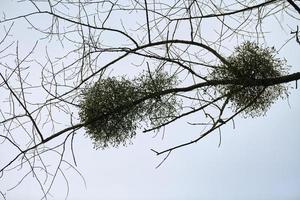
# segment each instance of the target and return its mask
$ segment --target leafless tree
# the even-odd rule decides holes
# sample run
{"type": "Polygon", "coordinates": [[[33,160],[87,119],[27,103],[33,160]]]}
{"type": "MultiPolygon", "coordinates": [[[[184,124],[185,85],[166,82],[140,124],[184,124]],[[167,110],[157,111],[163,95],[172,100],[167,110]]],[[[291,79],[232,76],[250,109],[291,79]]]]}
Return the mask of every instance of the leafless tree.
{"type": "MultiPolygon", "coordinates": [[[[300,80],[300,72],[246,82],[240,79],[212,79],[211,72],[222,65],[229,65],[228,56],[234,51],[233,47],[245,41],[254,41],[263,45],[268,37],[273,37],[272,33],[265,33],[264,23],[273,23],[291,34],[281,40],[282,46],[292,43],[299,43],[299,33],[298,26],[300,10],[298,1],[288,0],[243,1],[179,0],[172,1],[156,0],[151,1],[123,0],[22,0],[9,3],[16,11],[5,10],[0,20],[1,25],[0,48],[1,131],[0,136],[1,148],[10,150],[10,160],[1,160],[0,173],[0,182],[13,173],[22,173],[22,177],[16,187],[30,175],[34,177],[43,193],[43,199],[47,199],[56,176],[62,176],[67,180],[63,168],[70,167],[76,171],[76,160],[73,151],[73,143],[77,132],[85,127],[88,123],[80,121],[78,114],[83,89],[104,78],[121,75],[126,75],[130,80],[143,71],[150,74],[162,69],[181,80],[176,87],[149,94],[133,102],[134,106],[147,100],[172,94],[183,101],[181,113],[175,116],[168,116],[168,120],[156,126],[145,127],[144,132],[157,131],[185,117],[197,115],[198,122],[190,122],[197,130],[200,126],[202,131],[197,138],[187,138],[187,142],[160,151],[152,149],[155,154],[168,156],[173,151],[196,142],[224,126],[249,107],[261,93],[245,106],[235,110],[230,109],[230,94],[218,93],[216,88],[225,85],[239,85],[245,87],[261,87],[265,88],[290,82],[300,80]],[[49,168],[48,158],[53,156],[59,161],[49,168]],[[287,26],[279,21],[283,17],[290,22],[287,26]]],[[[125,106],[112,110],[110,114],[121,111],[125,106]]],[[[100,120],[107,116],[106,114],[95,119],[100,120]]],[[[0,196],[5,197],[5,192],[1,191],[0,196]]]]}

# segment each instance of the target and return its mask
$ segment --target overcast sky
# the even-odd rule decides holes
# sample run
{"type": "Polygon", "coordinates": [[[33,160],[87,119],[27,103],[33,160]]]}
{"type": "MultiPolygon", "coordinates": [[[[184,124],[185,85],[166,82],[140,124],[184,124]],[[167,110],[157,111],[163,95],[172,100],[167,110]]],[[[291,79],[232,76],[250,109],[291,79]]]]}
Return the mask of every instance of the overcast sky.
{"type": "MultiPolygon", "coordinates": [[[[163,141],[161,135],[156,137],[152,134],[139,134],[128,147],[120,147],[116,149],[98,150],[93,149],[93,145],[89,138],[84,135],[84,131],[79,131],[76,137],[74,148],[79,171],[81,172],[86,182],[86,187],[82,178],[71,169],[67,170],[69,189],[68,200],[92,199],[111,200],[168,200],[196,199],[215,200],[295,200],[300,199],[300,125],[299,121],[300,107],[300,89],[291,89],[289,100],[278,100],[271,108],[265,117],[253,118],[236,118],[235,123],[235,129],[230,122],[222,128],[222,144],[218,148],[219,138],[218,132],[213,133],[199,142],[173,152],[163,165],[156,170],[156,166],[163,160],[164,156],[156,156],[150,149],[162,150],[166,148],[185,141],[193,136],[197,137],[200,132],[197,127],[187,125],[186,120],[173,124],[167,129],[163,141]]],[[[29,177],[19,187],[7,193],[7,198],[12,200],[31,199],[39,199],[41,195],[38,185],[29,177]]],[[[280,56],[286,58],[291,67],[291,72],[300,71],[299,60],[300,46],[293,41],[285,46],[280,52],[280,56]]],[[[66,184],[63,178],[58,178],[55,183],[51,192],[53,196],[48,199],[64,199],[67,191],[66,184]]],[[[274,34],[273,23],[265,24],[265,28],[273,32],[272,38],[267,40],[268,44],[278,47],[282,44],[276,42],[283,37],[289,38],[288,34],[274,34]]],[[[0,182],[0,188],[10,188],[21,178],[16,175],[0,182]]],[[[9,154],[9,150],[0,148],[0,164],[9,154]]],[[[17,9],[7,6],[5,12],[17,12],[17,9]]],[[[1,1],[0,6],[6,6],[5,1],[1,1]]]]}

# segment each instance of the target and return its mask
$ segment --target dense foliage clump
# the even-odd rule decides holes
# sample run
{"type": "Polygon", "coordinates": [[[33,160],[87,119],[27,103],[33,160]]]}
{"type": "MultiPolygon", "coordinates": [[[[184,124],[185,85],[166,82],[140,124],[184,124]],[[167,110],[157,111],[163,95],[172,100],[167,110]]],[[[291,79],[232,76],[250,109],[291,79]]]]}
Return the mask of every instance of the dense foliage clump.
{"type": "MultiPolygon", "coordinates": [[[[180,101],[173,95],[158,95],[148,99],[143,103],[143,107],[146,114],[151,125],[152,126],[158,126],[171,118],[180,111],[181,105],[180,101]]],[[[134,81],[140,90],[140,94],[142,94],[142,96],[146,96],[150,94],[158,94],[162,91],[167,90],[173,88],[178,84],[176,76],[170,76],[166,73],[162,72],[157,72],[152,74],[148,73],[141,74],[141,76],[137,77],[134,81]]]]}
{"type": "Polygon", "coordinates": [[[246,42],[236,48],[234,53],[227,58],[228,64],[220,64],[212,73],[212,78],[224,80],[233,79],[240,79],[245,84],[239,85],[233,85],[235,84],[218,86],[219,92],[223,94],[231,94],[230,100],[235,111],[245,108],[243,113],[245,117],[249,116],[253,117],[257,116],[264,115],[274,101],[283,96],[287,90],[286,86],[282,85],[274,85],[266,87],[264,86],[249,86],[252,84],[248,84],[258,79],[273,78],[287,74],[286,61],[275,57],[276,53],[275,48],[264,48],[255,43],[250,42],[246,42]]]}
{"type": "Polygon", "coordinates": [[[158,95],[162,91],[174,87],[176,83],[176,77],[170,77],[166,72],[159,71],[152,74],[148,73],[143,74],[133,80],[129,80],[123,77],[121,78],[109,78],[101,79],[91,86],[86,88],[83,92],[83,97],[80,103],[80,110],[79,114],[82,122],[84,121],[87,134],[91,137],[94,142],[96,148],[105,148],[109,146],[118,147],[120,144],[125,145],[136,135],[137,128],[141,127],[142,123],[149,122],[152,126],[156,126],[168,120],[176,114],[180,109],[180,104],[173,94],[164,95],[158,95]]]}

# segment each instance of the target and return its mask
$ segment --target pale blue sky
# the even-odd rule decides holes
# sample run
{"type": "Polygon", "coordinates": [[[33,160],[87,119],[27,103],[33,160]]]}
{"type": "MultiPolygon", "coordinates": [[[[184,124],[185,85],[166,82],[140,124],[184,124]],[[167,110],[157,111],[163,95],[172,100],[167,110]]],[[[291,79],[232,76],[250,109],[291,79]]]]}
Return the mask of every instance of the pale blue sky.
{"type": "MultiPolygon", "coordinates": [[[[70,188],[68,200],[94,199],[101,200],[179,200],[183,199],[192,200],[196,199],[215,200],[295,200],[300,199],[300,125],[299,121],[300,105],[300,89],[291,89],[289,100],[279,100],[271,108],[265,117],[244,119],[238,117],[235,121],[236,126],[234,130],[230,123],[222,128],[222,145],[218,148],[219,138],[218,132],[213,133],[199,142],[173,152],[163,165],[159,169],[155,168],[164,157],[157,156],[149,149],[153,148],[159,150],[163,149],[198,136],[200,132],[196,127],[187,125],[187,119],[170,125],[166,131],[164,140],[159,136],[154,138],[152,134],[139,134],[128,147],[119,147],[118,149],[94,150],[90,139],[85,136],[83,130],[78,132],[74,145],[78,168],[86,182],[86,187],[80,176],[70,169],[66,169],[70,188]]],[[[33,178],[29,178],[18,187],[7,193],[7,198],[15,200],[28,199],[39,199],[42,194],[33,178]]],[[[300,46],[293,41],[286,45],[280,53],[280,57],[286,57],[292,72],[300,71],[299,60],[300,46]]],[[[267,42],[270,46],[274,45],[278,48],[282,43],[282,37],[290,37],[289,33],[276,33],[281,28],[269,20],[265,25],[266,29],[271,31],[272,37],[267,37],[267,42]]],[[[52,196],[48,199],[64,199],[67,190],[65,182],[60,176],[56,181],[51,191],[52,196]]],[[[0,181],[0,188],[9,188],[21,178],[16,174],[12,174],[9,179],[0,181]]],[[[6,158],[10,151],[0,147],[0,162],[6,158]]],[[[26,40],[30,35],[20,34],[20,41],[26,49],[26,40]]],[[[8,13],[18,13],[18,8],[6,7],[14,11],[4,10],[8,13]]],[[[0,5],[5,7],[6,3],[2,0],[0,5]]],[[[284,24],[289,24],[289,21],[283,21],[284,24]]]]}

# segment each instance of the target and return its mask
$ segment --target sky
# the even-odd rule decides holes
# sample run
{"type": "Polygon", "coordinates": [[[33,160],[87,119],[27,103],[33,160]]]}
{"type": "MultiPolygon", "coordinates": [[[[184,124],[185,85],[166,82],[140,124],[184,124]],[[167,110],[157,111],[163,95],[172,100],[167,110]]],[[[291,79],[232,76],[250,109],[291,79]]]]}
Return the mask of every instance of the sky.
{"type": "MultiPolygon", "coordinates": [[[[108,200],[135,200],[139,199],[152,200],[183,199],[192,200],[196,199],[219,200],[295,200],[300,199],[300,144],[300,125],[299,121],[300,105],[300,90],[295,88],[290,90],[289,100],[278,100],[271,108],[264,117],[245,119],[241,117],[236,118],[234,128],[230,123],[222,128],[222,142],[219,148],[219,135],[216,131],[195,144],[180,149],[171,153],[167,160],[159,168],[155,168],[165,157],[156,155],[149,149],[162,150],[182,142],[200,133],[197,127],[187,125],[187,119],[170,125],[166,132],[163,140],[160,135],[156,137],[152,134],[140,134],[133,140],[133,144],[126,147],[112,148],[104,150],[94,150],[91,140],[84,135],[84,131],[79,131],[75,138],[74,151],[79,171],[82,177],[72,169],[65,168],[69,188],[61,175],[53,185],[49,199],[63,199],[67,196],[69,200],[93,199],[108,200]]],[[[18,200],[25,199],[38,199],[42,196],[38,186],[31,176],[16,188],[6,194],[8,199],[18,200]]],[[[299,60],[299,54],[300,46],[294,42],[290,42],[280,51],[280,55],[285,57],[292,67],[291,72],[300,71],[299,60]]],[[[286,37],[289,33],[278,34],[272,22],[265,23],[265,28],[273,33],[272,38],[266,40],[269,44],[280,46],[279,39],[286,37]]],[[[14,185],[20,178],[17,173],[0,180],[0,189],[6,190],[14,185]]],[[[10,150],[0,148],[0,163],[9,156],[10,150]]],[[[0,5],[4,7],[6,12],[18,12],[17,8],[12,8],[1,0],[0,5]]],[[[23,40],[31,36],[24,34],[23,40]]],[[[288,24],[289,20],[282,23],[288,24]]],[[[26,49],[26,41],[24,43],[26,49]]]]}

